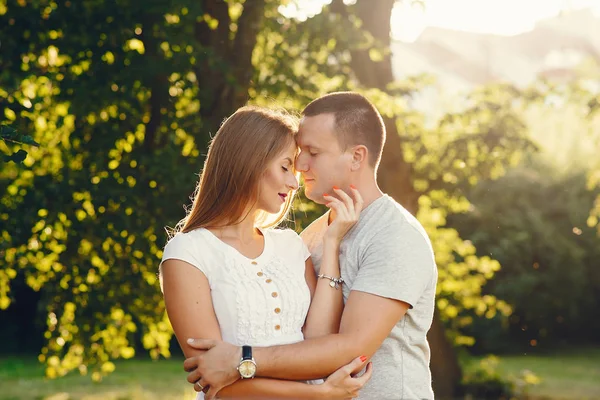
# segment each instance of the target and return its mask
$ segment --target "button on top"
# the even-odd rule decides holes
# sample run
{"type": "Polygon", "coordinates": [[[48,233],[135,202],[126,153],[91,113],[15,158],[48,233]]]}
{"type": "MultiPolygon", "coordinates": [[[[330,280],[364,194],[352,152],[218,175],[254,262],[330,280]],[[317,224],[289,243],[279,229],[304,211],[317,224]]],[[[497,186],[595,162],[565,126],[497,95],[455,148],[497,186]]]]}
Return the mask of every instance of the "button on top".
{"type": "Polygon", "coordinates": [[[252,265],[256,265],[259,264],[255,261],[252,261],[251,263],[252,265]]]}

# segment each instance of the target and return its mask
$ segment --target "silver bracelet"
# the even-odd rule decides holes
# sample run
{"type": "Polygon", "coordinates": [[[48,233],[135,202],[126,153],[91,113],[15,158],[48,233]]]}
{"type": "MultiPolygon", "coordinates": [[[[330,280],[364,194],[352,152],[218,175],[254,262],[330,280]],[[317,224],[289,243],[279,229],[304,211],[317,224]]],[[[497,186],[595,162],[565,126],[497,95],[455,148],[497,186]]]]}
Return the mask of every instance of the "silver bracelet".
{"type": "Polygon", "coordinates": [[[330,281],[329,286],[336,289],[337,290],[339,286],[340,285],[344,283],[344,282],[343,278],[336,278],[322,274],[320,274],[317,276],[320,280],[322,278],[329,279],[330,281]]]}

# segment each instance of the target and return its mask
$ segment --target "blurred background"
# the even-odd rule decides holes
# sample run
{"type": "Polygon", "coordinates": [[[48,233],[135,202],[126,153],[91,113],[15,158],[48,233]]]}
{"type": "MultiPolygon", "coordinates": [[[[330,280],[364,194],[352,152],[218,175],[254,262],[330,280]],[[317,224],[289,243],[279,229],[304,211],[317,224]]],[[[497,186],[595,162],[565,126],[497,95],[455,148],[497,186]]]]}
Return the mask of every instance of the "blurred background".
{"type": "MultiPolygon", "coordinates": [[[[299,111],[315,97],[336,90],[356,90],[373,100],[385,118],[389,136],[378,178],[380,186],[419,218],[434,243],[439,271],[437,309],[430,335],[434,388],[439,399],[600,399],[600,129],[600,1],[596,0],[343,0],[146,0],[0,0],[0,393],[0,399],[193,399],[182,365],[183,358],[167,320],[156,274],[168,228],[184,217],[211,136],[225,117],[247,102],[299,111]]],[[[287,226],[300,231],[324,210],[308,202],[300,190],[287,226]]]]}

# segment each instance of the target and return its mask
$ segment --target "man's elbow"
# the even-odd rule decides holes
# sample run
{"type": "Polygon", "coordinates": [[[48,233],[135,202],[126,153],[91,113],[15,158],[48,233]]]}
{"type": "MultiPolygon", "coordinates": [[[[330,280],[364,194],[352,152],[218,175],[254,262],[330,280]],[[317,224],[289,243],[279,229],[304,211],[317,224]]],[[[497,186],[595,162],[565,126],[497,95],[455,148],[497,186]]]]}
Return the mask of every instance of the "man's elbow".
{"type": "Polygon", "coordinates": [[[328,326],[326,325],[321,325],[318,327],[305,327],[303,330],[303,334],[305,339],[309,339],[316,338],[329,335],[336,334],[339,332],[339,325],[332,324],[328,326]]]}
{"type": "Polygon", "coordinates": [[[354,335],[348,334],[338,333],[335,340],[336,346],[336,351],[331,352],[333,359],[330,365],[334,365],[334,370],[330,371],[331,374],[338,369],[348,364],[358,357],[361,356],[371,357],[374,351],[369,352],[367,343],[354,335]]]}
{"type": "Polygon", "coordinates": [[[349,363],[358,357],[366,357],[364,363],[353,372],[353,374],[360,372],[378,349],[380,345],[376,345],[370,338],[347,334],[339,334],[343,339],[346,348],[345,352],[348,356],[343,358],[343,362],[340,357],[340,364],[338,368],[343,366],[349,363]]]}

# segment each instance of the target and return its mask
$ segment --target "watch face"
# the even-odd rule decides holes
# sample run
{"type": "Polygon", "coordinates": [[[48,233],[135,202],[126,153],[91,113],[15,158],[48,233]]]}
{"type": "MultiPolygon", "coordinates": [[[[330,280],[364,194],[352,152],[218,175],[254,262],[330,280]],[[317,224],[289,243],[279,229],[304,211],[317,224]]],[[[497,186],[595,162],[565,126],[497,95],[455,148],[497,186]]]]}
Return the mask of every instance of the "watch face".
{"type": "Polygon", "coordinates": [[[238,368],[240,375],[244,378],[251,378],[255,375],[256,371],[256,367],[255,363],[249,360],[246,360],[241,362],[238,368]]]}

